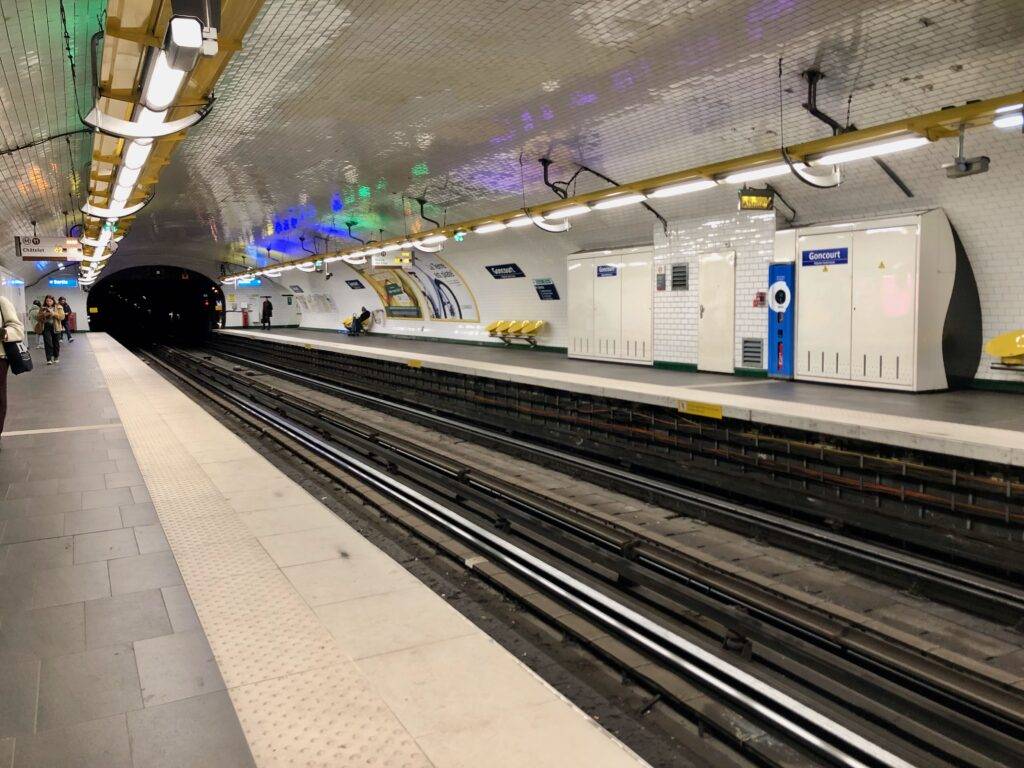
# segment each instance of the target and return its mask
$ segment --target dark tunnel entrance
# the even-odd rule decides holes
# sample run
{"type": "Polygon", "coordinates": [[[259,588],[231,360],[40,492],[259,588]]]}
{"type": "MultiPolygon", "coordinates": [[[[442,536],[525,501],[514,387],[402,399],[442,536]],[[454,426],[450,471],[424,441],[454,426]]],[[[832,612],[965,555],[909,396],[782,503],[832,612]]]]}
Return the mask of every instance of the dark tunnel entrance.
{"type": "Polygon", "coordinates": [[[146,266],[122,270],[98,282],[88,294],[87,309],[90,330],[106,332],[123,342],[138,345],[167,341],[186,344],[200,343],[206,338],[220,317],[224,299],[222,289],[210,279],[196,272],[178,267],[146,266]]]}

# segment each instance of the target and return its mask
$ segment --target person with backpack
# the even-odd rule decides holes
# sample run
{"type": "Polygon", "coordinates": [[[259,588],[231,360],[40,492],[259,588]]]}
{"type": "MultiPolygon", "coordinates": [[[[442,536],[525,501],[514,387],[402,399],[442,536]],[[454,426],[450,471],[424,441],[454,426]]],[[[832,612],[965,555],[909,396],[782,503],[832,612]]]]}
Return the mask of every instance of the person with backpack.
{"type": "Polygon", "coordinates": [[[10,342],[20,342],[24,340],[24,327],[12,302],[4,296],[0,295],[0,318],[2,318],[2,337],[0,345],[0,433],[2,433],[7,409],[7,380],[10,364],[6,354],[5,343],[10,342]]]}
{"type": "Polygon", "coordinates": [[[72,313],[72,309],[64,296],[58,298],[57,302],[64,312],[65,318],[63,325],[63,329],[66,334],[68,343],[72,343],[74,340],[72,336],[72,332],[70,326],[70,317],[72,313]]]}

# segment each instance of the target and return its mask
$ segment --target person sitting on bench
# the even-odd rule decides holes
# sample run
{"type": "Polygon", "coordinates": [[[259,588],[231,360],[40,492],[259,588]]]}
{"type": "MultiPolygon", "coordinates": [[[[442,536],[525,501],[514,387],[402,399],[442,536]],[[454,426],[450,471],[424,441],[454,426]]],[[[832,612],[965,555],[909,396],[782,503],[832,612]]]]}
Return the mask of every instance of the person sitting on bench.
{"type": "Polygon", "coordinates": [[[358,336],[364,332],[364,324],[370,319],[371,314],[364,305],[358,315],[353,315],[349,335],[352,336],[358,336]]]}

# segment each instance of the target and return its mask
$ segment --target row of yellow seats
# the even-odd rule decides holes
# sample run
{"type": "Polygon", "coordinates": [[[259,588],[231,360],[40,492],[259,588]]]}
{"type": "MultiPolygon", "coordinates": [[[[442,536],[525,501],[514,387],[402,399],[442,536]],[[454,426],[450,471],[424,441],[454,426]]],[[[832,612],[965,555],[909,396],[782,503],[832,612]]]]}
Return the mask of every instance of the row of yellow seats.
{"type": "Polygon", "coordinates": [[[490,323],[486,328],[487,332],[492,336],[532,336],[537,334],[545,325],[547,321],[539,320],[500,320],[490,323]]]}

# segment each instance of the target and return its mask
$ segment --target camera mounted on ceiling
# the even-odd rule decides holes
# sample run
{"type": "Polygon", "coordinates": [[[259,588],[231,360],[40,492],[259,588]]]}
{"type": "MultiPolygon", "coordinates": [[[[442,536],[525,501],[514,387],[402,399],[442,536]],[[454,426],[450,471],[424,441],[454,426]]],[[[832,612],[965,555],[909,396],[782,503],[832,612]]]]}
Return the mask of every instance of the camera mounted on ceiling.
{"type": "Polygon", "coordinates": [[[944,164],[943,167],[946,171],[947,177],[953,179],[986,173],[989,169],[991,159],[987,156],[965,157],[965,127],[962,123],[959,128],[958,145],[958,152],[952,163],[944,164]]]}

